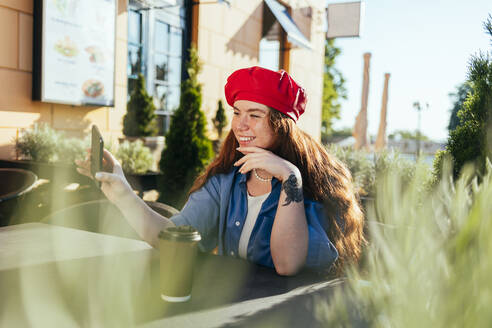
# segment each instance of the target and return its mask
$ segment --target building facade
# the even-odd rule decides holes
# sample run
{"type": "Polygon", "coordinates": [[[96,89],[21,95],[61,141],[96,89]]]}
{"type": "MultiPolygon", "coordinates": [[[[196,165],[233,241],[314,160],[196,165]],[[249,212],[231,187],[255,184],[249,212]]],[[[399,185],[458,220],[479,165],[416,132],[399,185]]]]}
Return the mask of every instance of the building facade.
{"type": "MultiPolygon", "coordinates": [[[[227,1],[203,0],[166,0],[156,1],[134,0],[117,0],[115,43],[114,107],[80,106],[32,101],[33,56],[33,29],[34,0],[0,0],[0,109],[0,158],[8,159],[15,158],[14,143],[22,129],[28,128],[37,123],[47,124],[69,136],[81,136],[88,133],[91,124],[97,124],[105,138],[113,141],[122,135],[122,119],[126,112],[126,105],[137,76],[140,72],[145,77],[147,90],[153,97],[157,110],[160,133],[164,134],[169,127],[170,118],[179,103],[181,81],[187,76],[184,64],[188,57],[188,49],[194,43],[204,67],[198,79],[202,82],[202,109],[206,114],[209,124],[208,130],[211,138],[216,137],[211,121],[215,114],[218,100],[225,100],[223,89],[227,76],[237,69],[257,65],[273,69],[285,69],[307,90],[308,100],[306,111],[298,123],[301,128],[316,138],[320,137],[320,128],[325,32],[323,28],[325,9],[322,1],[310,0],[231,0],[227,1]]],[[[233,112],[227,111],[230,119],[233,112]]]]}

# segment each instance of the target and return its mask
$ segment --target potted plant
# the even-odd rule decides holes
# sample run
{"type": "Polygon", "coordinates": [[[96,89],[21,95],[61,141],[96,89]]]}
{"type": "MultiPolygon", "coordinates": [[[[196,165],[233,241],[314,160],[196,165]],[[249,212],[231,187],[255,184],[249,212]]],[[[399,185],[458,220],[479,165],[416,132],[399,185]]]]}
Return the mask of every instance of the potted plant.
{"type": "Polygon", "coordinates": [[[2,167],[16,167],[31,170],[41,178],[54,180],[58,177],[68,177],[75,181],[86,182],[85,178],[79,179],[79,175],[74,169],[74,159],[83,159],[86,155],[86,150],[89,146],[89,141],[75,138],[66,138],[63,133],[55,130],[49,126],[44,124],[39,125],[35,124],[32,128],[23,130],[17,140],[15,140],[15,148],[19,159],[15,161],[1,160],[2,167]]]}
{"type": "Polygon", "coordinates": [[[141,197],[143,192],[144,191],[158,188],[157,187],[157,180],[159,173],[154,171],[150,171],[154,162],[154,159],[150,149],[143,144],[142,140],[139,139],[132,142],[126,141],[120,144],[116,153],[116,157],[120,162],[126,177],[132,187],[140,192],[141,197]]]}
{"type": "Polygon", "coordinates": [[[75,169],[74,159],[84,159],[89,143],[89,139],[66,138],[64,134],[51,128],[49,125],[36,124],[31,128],[23,130],[15,141],[15,148],[18,156],[16,160],[0,160],[0,168],[16,168],[28,170],[37,175],[39,179],[32,191],[23,198],[23,203],[16,215],[16,223],[27,219],[32,221],[42,217],[55,210],[77,203],[102,197],[101,193],[94,185],[90,179],[78,173],[75,169]]]}

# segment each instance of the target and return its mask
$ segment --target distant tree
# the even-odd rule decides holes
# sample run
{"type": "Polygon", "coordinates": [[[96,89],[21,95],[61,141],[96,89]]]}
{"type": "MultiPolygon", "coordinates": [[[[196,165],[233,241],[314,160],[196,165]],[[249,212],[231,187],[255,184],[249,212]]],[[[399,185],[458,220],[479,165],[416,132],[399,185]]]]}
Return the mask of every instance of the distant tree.
{"type": "Polygon", "coordinates": [[[227,126],[228,122],[225,112],[222,100],[218,100],[218,106],[215,117],[214,116],[213,122],[214,126],[216,129],[218,134],[219,140],[222,139],[223,129],[227,126]]]}
{"type": "Polygon", "coordinates": [[[452,93],[449,93],[449,95],[452,99],[453,103],[453,108],[451,109],[451,113],[450,120],[448,126],[448,131],[450,132],[455,130],[460,123],[458,113],[463,107],[465,101],[468,95],[472,90],[469,84],[465,82],[461,84],[456,87],[456,92],[452,93]]]}
{"type": "Polygon", "coordinates": [[[127,105],[127,112],[124,117],[123,122],[123,131],[124,135],[132,137],[149,136],[153,136],[157,134],[158,130],[156,124],[156,119],[155,108],[152,97],[147,92],[145,86],[145,80],[143,75],[139,73],[135,87],[131,92],[130,99],[127,105]]]}
{"type": "Polygon", "coordinates": [[[343,127],[345,128],[337,129],[339,130],[333,129],[331,130],[330,134],[322,134],[322,143],[325,144],[333,143],[352,136],[353,134],[353,129],[350,127],[343,127]]]}
{"type": "Polygon", "coordinates": [[[159,184],[160,194],[160,201],[165,202],[180,209],[186,200],[188,191],[196,177],[208,163],[213,155],[212,144],[206,135],[206,119],[204,114],[200,109],[202,100],[201,87],[197,77],[201,69],[201,65],[195,48],[190,48],[190,59],[186,66],[189,78],[182,83],[181,90],[180,104],[172,117],[169,131],[166,137],[166,146],[161,155],[160,166],[162,177],[159,184]]]}
{"type": "MultiPolygon", "coordinates": [[[[471,91],[465,101],[462,109],[458,111],[458,116],[460,124],[451,132],[447,144],[446,149],[436,157],[435,169],[434,173],[436,178],[439,178],[443,158],[451,156],[453,163],[453,173],[456,178],[465,164],[469,162],[474,162],[477,166],[477,170],[479,175],[484,172],[486,163],[485,157],[491,157],[492,153],[492,135],[487,135],[487,131],[492,129],[492,125],[490,121],[492,113],[492,52],[483,53],[481,52],[472,57],[469,65],[467,83],[471,86],[471,91]]],[[[492,41],[492,15],[490,15],[484,24],[485,29],[490,36],[492,41]]]]}
{"type": "Polygon", "coordinates": [[[332,125],[334,120],[340,118],[340,99],[344,99],[347,97],[344,85],[345,81],[341,72],[335,68],[335,61],[337,56],[341,53],[341,49],[336,47],[334,44],[334,39],[330,39],[325,42],[324,68],[323,85],[322,108],[322,120],[321,125],[322,141],[328,140],[330,135],[332,132],[332,125]]]}
{"type": "MultiPolygon", "coordinates": [[[[397,130],[392,133],[388,135],[388,139],[393,140],[398,138],[403,139],[418,140],[419,136],[418,132],[417,131],[397,130]]],[[[426,136],[420,133],[420,140],[426,141],[431,140],[426,136]]]]}
{"type": "Polygon", "coordinates": [[[343,128],[338,130],[334,130],[333,129],[332,136],[339,137],[349,137],[353,135],[353,129],[350,127],[345,127],[343,128]]]}

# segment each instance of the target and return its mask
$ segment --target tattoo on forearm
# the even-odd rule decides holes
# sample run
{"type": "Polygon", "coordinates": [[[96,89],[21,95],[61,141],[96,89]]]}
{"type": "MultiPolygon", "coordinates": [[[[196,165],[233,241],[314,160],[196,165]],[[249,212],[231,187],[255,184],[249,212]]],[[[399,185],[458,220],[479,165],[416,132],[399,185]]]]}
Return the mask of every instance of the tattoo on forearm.
{"type": "Polygon", "coordinates": [[[303,201],[303,192],[302,187],[299,186],[297,179],[295,175],[296,174],[291,174],[288,179],[284,181],[282,185],[282,189],[285,191],[286,195],[287,196],[284,204],[281,205],[285,206],[289,205],[292,201],[296,202],[300,202],[303,201]]]}

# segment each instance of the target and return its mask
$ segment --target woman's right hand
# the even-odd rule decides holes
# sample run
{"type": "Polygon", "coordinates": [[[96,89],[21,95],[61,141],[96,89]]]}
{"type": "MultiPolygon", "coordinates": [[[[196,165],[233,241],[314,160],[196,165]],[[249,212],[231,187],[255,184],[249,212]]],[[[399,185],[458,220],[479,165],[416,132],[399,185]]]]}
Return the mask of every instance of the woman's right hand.
{"type": "Polygon", "coordinates": [[[101,189],[107,198],[113,203],[124,202],[127,197],[134,196],[134,192],[125,177],[121,166],[118,161],[108,150],[104,149],[103,158],[103,164],[104,172],[97,172],[93,178],[90,171],[90,161],[88,157],[83,161],[76,160],[77,170],[79,173],[95,179],[101,182],[101,189]]]}

